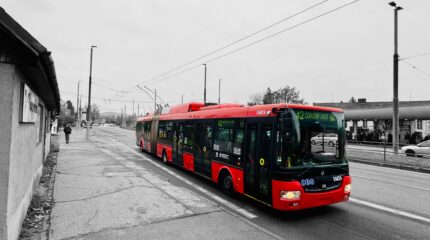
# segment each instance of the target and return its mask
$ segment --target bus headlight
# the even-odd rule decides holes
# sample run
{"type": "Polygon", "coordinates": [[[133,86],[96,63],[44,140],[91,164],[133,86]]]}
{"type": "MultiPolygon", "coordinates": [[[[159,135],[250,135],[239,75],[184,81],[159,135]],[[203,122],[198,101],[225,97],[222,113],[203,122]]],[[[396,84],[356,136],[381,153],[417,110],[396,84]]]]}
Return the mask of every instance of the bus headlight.
{"type": "Polygon", "coordinates": [[[280,199],[287,200],[299,200],[301,195],[301,192],[299,191],[281,191],[280,194],[280,199]]]}
{"type": "Polygon", "coordinates": [[[344,192],[346,193],[350,193],[351,191],[351,184],[346,184],[344,188],[344,192]]]}

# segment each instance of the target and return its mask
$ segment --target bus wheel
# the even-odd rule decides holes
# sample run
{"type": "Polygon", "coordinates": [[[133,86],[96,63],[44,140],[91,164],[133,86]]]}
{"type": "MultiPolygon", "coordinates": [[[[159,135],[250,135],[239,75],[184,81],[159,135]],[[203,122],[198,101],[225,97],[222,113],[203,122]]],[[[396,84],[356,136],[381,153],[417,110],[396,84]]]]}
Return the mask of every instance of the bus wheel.
{"type": "Polygon", "coordinates": [[[165,164],[169,163],[168,162],[167,159],[167,155],[165,151],[163,151],[162,155],[162,159],[165,164]]]}
{"type": "Polygon", "coordinates": [[[228,173],[224,173],[226,174],[223,174],[220,180],[220,184],[223,191],[229,194],[231,194],[233,191],[233,180],[230,174],[228,173]]]}

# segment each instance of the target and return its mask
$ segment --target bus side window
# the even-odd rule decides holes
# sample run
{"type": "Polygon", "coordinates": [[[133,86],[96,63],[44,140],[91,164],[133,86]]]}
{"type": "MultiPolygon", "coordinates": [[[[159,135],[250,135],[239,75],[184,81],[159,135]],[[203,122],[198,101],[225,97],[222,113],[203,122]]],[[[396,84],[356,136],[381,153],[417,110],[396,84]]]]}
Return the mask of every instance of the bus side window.
{"type": "Polygon", "coordinates": [[[230,154],[232,153],[233,137],[233,130],[232,128],[228,128],[218,127],[214,138],[214,143],[213,150],[218,151],[230,154]]]}
{"type": "Polygon", "coordinates": [[[234,144],[233,149],[233,154],[237,155],[241,155],[243,147],[244,134],[244,130],[242,129],[236,129],[235,136],[234,144]]]}
{"type": "Polygon", "coordinates": [[[161,121],[159,122],[158,131],[158,138],[162,140],[166,138],[167,133],[166,132],[166,123],[165,121],[161,121]]]}
{"type": "Polygon", "coordinates": [[[187,147],[192,149],[194,145],[194,132],[195,132],[194,128],[194,124],[192,123],[186,123],[186,125],[184,125],[183,132],[183,144],[187,147]]]}

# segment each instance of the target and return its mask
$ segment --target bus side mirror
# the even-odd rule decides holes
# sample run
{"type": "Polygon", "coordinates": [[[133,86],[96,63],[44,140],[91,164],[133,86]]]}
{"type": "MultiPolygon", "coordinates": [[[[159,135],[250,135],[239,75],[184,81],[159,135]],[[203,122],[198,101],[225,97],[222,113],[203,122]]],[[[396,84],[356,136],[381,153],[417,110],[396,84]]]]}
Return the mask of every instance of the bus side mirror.
{"type": "Polygon", "coordinates": [[[283,118],[282,121],[282,132],[286,134],[285,135],[287,142],[291,142],[292,137],[293,133],[293,122],[292,118],[283,118]]]}

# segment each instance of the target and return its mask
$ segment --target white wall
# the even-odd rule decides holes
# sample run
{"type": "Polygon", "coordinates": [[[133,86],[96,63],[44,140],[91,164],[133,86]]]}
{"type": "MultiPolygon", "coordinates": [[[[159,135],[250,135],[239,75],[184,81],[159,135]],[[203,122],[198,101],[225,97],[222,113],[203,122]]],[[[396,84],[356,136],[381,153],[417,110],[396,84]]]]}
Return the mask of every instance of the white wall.
{"type": "MultiPolygon", "coordinates": [[[[7,187],[6,195],[0,194],[8,198],[3,201],[4,197],[0,199],[0,215],[5,215],[6,222],[0,222],[0,239],[17,239],[20,232],[22,222],[25,217],[31,199],[33,188],[38,184],[42,171],[42,163],[49,151],[50,140],[49,135],[44,142],[46,134],[45,127],[45,120],[47,116],[47,111],[41,99],[38,100],[43,109],[43,119],[41,123],[38,116],[36,123],[20,123],[20,113],[21,83],[26,81],[23,76],[13,65],[9,65],[0,67],[2,79],[2,88],[0,95],[4,95],[2,91],[8,92],[5,96],[2,96],[1,107],[10,107],[9,115],[9,119],[1,119],[1,124],[6,126],[12,131],[8,138],[6,135],[1,141],[5,141],[10,143],[9,152],[1,152],[1,157],[7,157],[8,159],[7,187]],[[43,128],[41,140],[39,142],[39,127],[43,128]],[[6,209],[1,208],[6,202],[6,209]],[[9,102],[8,106],[4,106],[8,100],[9,102]],[[9,87],[3,88],[7,83],[9,87]]],[[[1,186],[0,192],[3,193],[3,186],[1,186]]],[[[1,165],[3,170],[3,159],[1,165]]]]}

